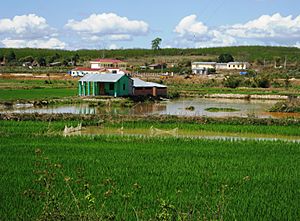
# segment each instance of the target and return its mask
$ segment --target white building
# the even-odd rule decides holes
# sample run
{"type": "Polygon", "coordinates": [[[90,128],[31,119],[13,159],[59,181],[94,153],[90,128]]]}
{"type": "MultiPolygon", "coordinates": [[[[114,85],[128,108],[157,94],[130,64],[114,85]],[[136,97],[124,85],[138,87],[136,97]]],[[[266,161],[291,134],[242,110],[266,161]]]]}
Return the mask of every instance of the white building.
{"type": "Polygon", "coordinates": [[[211,69],[216,69],[216,64],[218,63],[214,62],[192,62],[192,73],[195,74],[208,74],[208,70],[211,69]]]}
{"type": "Polygon", "coordinates": [[[221,70],[245,70],[249,68],[250,66],[251,65],[247,62],[232,62],[226,63],[208,62],[192,62],[192,73],[195,74],[208,74],[210,69],[221,70]]]}
{"type": "Polygon", "coordinates": [[[123,74],[127,73],[126,69],[127,65],[127,63],[119,60],[111,59],[98,59],[90,61],[90,68],[86,67],[77,67],[69,72],[69,74],[73,77],[82,77],[86,75],[87,74],[103,74],[108,73],[119,74],[123,74]]]}

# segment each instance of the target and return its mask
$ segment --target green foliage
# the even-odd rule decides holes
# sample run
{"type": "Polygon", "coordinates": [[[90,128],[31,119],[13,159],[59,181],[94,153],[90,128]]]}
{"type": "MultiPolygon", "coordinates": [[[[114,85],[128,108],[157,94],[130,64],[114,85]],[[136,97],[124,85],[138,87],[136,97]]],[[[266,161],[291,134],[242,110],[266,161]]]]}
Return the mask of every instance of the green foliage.
{"type": "Polygon", "coordinates": [[[65,125],[75,125],[79,122],[30,122],[0,121],[0,158],[2,171],[0,193],[2,201],[0,215],[3,220],[13,220],[17,219],[32,220],[150,220],[158,219],[165,220],[196,220],[202,218],[206,220],[256,220],[260,219],[297,220],[300,214],[299,175],[300,166],[298,162],[299,144],[290,142],[233,141],[166,138],[140,138],[115,136],[77,137],[64,137],[49,133],[62,131],[65,125]]]}
{"type": "Polygon", "coordinates": [[[15,61],[16,59],[16,55],[14,51],[12,50],[10,50],[7,55],[6,58],[7,58],[7,62],[10,62],[8,63],[15,61]]]}
{"type": "Polygon", "coordinates": [[[160,49],[160,45],[162,41],[162,39],[158,37],[154,39],[154,41],[153,39],[151,43],[153,51],[154,50],[159,50],[160,49]]]}
{"type": "Polygon", "coordinates": [[[233,62],[234,60],[233,56],[231,54],[225,53],[226,54],[222,54],[218,57],[218,61],[216,62],[220,63],[224,63],[233,62]]]}
{"type": "Polygon", "coordinates": [[[224,84],[225,87],[234,88],[236,88],[240,86],[243,80],[244,79],[240,76],[236,76],[232,75],[231,76],[227,76],[225,79],[224,84]]]}

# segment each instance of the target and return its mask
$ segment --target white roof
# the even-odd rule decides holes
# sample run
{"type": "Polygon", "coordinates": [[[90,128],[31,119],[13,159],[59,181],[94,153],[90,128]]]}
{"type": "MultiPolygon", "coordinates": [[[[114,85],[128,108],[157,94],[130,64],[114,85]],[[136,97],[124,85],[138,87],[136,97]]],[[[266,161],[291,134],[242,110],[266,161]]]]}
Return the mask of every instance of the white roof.
{"type": "Polygon", "coordinates": [[[110,73],[100,74],[94,74],[90,73],[81,78],[79,81],[84,82],[82,81],[89,82],[112,82],[110,83],[116,82],[126,74],[114,74],[110,73]]]}
{"type": "Polygon", "coordinates": [[[209,65],[214,65],[217,63],[215,62],[192,62],[192,64],[196,64],[209,65]]]}
{"type": "Polygon", "coordinates": [[[133,80],[133,87],[156,87],[161,88],[165,88],[168,87],[164,85],[151,82],[146,82],[138,78],[132,78],[133,80]]]}

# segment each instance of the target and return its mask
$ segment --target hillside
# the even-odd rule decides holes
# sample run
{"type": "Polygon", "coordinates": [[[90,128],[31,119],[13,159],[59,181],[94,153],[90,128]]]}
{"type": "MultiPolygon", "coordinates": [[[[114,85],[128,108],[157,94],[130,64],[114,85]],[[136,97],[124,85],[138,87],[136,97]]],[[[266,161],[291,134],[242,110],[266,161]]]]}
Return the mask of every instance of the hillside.
{"type": "Polygon", "coordinates": [[[252,62],[272,61],[274,60],[283,61],[286,57],[289,62],[298,62],[300,59],[300,48],[284,47],[256,46],[237,46],[235,47],[200,48],[196,49],[180,49],[176,48],[156,50],[144,49],[129,49],[107,50],[81,50],[73,51],[49,49],[36,49],[26,48],[20,49],[0,48],[0,59],[7,56],[12,50],[15,54],[17,60],[31,55],[33,58],[42,57],[49,58],[58,54],[61,59],[68,59],[76,54],[78,54],[81,60],[87,60],[100,57],[113,58],[117,58],[127,60],[127,59],[132,60],[162,57],[168,57],[172,56],[195,57],[200,56],[204,60],[212,60],[219,55],[223,53],[229,53],[233,55],[236,60],[240,60],[252,62]]]}

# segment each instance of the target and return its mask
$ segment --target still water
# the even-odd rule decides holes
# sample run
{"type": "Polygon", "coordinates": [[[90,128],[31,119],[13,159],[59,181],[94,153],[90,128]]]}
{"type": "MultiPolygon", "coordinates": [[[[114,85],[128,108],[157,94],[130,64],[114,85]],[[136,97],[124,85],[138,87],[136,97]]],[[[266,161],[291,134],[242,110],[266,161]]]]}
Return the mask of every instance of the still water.
{"type": "Polygon", "coordinates": [[[276,113],[271,113],[267,111],[278,101],[274,100],[254,100],[232,99],[227,99],[186,98],[158,103],[140,103],[136,104],[132,107],[100,107],[90,106],[87,104],[75,104],[41,107],[43,108],[30,107],[8,108],[0,110],[0,112],[11,113],[43,113],[50,114],[54,113],[77,114],[117,114],[140,115],[166,115],[189,116],[225,117],[246,117],[251,116],[261,118],[267,118],[272,117],[272,118],[295,117],[300,118],[300,114],[276,113]],[[233,112],[210,112],[206,110],[208,108],[228,108],[237,109],[233,112]],[[194,107],[189,109],[189,107],[194,107]]]}

